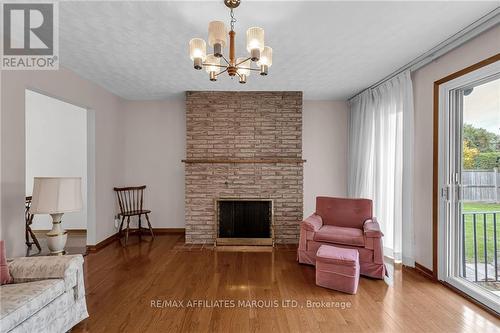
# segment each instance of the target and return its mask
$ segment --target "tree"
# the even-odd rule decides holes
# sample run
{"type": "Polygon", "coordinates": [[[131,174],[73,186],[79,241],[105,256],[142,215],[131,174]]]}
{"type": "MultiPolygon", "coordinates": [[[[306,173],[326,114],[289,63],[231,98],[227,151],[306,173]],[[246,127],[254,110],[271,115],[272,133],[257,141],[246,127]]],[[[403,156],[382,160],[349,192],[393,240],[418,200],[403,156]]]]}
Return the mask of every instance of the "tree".
{"type": "Polygon", "coordinates": [[[500,152],[488,152],[486,153],[479,153],[475,158],[474,165],[474,169],[487,170],[491,170],[495,168],[499,168],[500,166],[500,152]]]}
{"type": "Polygon", "coordinates": [[[475,167],[475,160],[476,156],[480,153],[478,149],[476,148],[471,148],[470,146],[470,142],[464,139],[463,144],[463,165],[464,169],[474,169],[475,167]]]}
{"type": "Polygon", "coordinates": [[[486,130],[482,128],[477,128],[469,124],[464,124],[463,129],[463,140],[469,142],[470,148],[474,148],[478,149],[480,153],[493,152],[498,151],[498,146],[500,143],[500,136],[486,130]]]}

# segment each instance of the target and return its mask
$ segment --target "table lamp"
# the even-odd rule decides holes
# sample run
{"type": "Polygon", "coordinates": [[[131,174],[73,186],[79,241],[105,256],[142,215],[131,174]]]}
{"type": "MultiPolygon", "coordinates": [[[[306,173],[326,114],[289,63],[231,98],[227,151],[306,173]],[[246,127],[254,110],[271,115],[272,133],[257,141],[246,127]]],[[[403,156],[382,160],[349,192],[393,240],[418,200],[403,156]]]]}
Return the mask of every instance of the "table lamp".
{"type": "Polygon", "coordinates": [[[81,211],[83,205],[82,201],[81,186],[81,177],[35,177],[34,181],[30,211],[33,214],[50,214],[52,217],[53,228],[47,233],[47,243],[51,254],[64,254],[64,250],[67,239],[67,231],[61,227],[62,217],[64,213],[81,211]]]}

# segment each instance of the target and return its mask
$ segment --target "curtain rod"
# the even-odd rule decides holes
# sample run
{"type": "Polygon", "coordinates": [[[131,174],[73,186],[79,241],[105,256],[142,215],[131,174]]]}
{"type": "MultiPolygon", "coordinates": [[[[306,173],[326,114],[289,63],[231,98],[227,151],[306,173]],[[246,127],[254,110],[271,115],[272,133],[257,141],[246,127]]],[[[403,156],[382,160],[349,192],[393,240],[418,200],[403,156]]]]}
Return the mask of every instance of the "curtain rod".
{"type": "Polygon", "coordinates": [[[423,67],[429,63],[454,49],[482,33],[483,32],[499,24],[500,22],[500,7],[498,7],[493,10],[453,35],[426,52],[419,56],[400,68],[368,87],[360,91],[347,99],[349,101],[363,92],[369,89],[372,89],[391,79],[401,73],[407,70],[414,71],[423,67]]]}

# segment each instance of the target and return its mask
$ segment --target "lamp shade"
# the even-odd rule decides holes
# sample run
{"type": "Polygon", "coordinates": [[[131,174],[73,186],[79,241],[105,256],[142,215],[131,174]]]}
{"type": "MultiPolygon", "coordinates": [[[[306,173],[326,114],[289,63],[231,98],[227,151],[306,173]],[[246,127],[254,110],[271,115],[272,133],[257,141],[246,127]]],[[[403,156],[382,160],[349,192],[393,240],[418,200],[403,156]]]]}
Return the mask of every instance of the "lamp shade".
{"type": "Polygon", "coordinates": [[[251,71],[250,72],[251,63],[250,59],[249,59],[245,61],[246,58],[237,58],[236,63],[240,63],[239,64],[237,67],[237,73],[241,75],[244,75],[249,76],[251,71]]]}
{"type": "Polygon", "coordinates": [[[204,61],[206,58],[206,44],[204,40],[199,38],[194,38],[190,40],[189,44],[190,56],[191,60],[200,59],[204,61]]]}
{"type": "Polygon", "coordinates": [[[209,46],[213,47],[215,43],[216,44],[219,43],[223,47],[225,47],[227,38],[227,33],[226,28],[224,24],[224,22],[218,21],[213,21],[209,23],[208,32],[208,40],[209,46]]]}
{"type": "Polygon", "coordinates": [[[257,63],[259,66],[266,65],[266,66],[271,67],[272,63],[272,48],[268,46],[265,46],[263,52],[261,53],[259,61],[257,63]]]}
{"type": "Polygon", "coordinates": [[[263,29],[259,27],[252,27],[248,29],[246,33],[247,37],[247,51],[250,52],[255,49],[257,49],[261,51],[263,51],[264,47],[264,29],[263,29]]]}
{"type": "Polygon", "coordinates": [[[215,57],[213,54],[211,54],[207,56],[205,63],[206,64],[205,68],[207,73],[214,72],[218,71],[219,69],[218,65],[220,65],[220,58],[215,57]]]}
{"type": "Polygon", "coordinates": [[[83,207],[81,188],[81,177],[35,177],[34,181],[30,211],[33,214],[51,214],[73,212],[80,211],[83,207]]]}

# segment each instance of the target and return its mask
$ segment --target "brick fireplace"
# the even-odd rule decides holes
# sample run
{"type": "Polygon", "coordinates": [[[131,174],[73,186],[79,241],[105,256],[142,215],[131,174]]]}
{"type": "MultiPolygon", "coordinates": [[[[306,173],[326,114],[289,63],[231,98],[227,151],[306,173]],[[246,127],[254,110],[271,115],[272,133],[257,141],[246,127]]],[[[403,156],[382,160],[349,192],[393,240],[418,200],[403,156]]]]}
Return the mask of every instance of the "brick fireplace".
{"type": "Polygon", "coordinates": [[[225,199],[245,199],[272,200],[273,206],[272,233],[275,243],[294,243],[298,241],[299,223],[302,219],[303,203],[302,119],[302,92],[186,92],[186,120],[187,130],[185,170],[185,193],[186,243],[213,243],[220,237],[217,225],[217,201],[225,199]]]}

